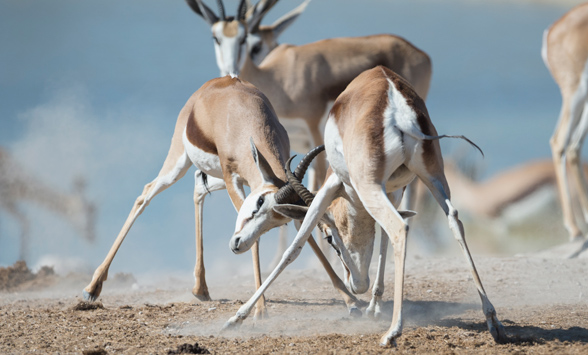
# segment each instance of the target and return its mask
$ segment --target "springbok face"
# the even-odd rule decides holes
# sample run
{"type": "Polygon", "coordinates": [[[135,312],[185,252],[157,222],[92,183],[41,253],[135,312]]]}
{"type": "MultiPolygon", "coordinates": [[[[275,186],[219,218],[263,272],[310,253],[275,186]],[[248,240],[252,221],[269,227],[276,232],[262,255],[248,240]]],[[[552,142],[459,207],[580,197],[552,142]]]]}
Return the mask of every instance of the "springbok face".
{"type": "Polygon", "coordinates": [[[247,53],[249,54],[250,58],[255,65],[259,66],[261,63],[273,49],[277,47],[278,45],[273,35],[273,31],[265,26],[256,32],[250,32],[248,35],[246,40],[247,44],[247,53]]]}
{"type": "Polygon", "coordinates": [[[215,23],[211,28],[213,37],[217,64],[220,70],[220,75],[223,76],[227,75],[236,76],[239,74],[240,70],[244,63],[246,56],[247,40],[247,30],[243,22],[236,20],[230,21],[220,21],[215,23]]]}
{"type": "MultiPolygon", "coordinates": [[[[271,229],[282,225],[290,221],[292,217],[288,217],[276,210],[280,206],[298,206],[293,204],[299,202],[300,198],[293,187],[289,183],[279,188],[273,182],[276,177],[273,173],[267,161],[259,151],[251,138],[250,142],[252,154],[261,178],[263,182],[260,187],[255,188],[246,198],[239,211],[234,234],[233,235],[230,242],[230,248],[235,253],[242,253],[250,249],[260,236],[271,229]]],[[[316,149],[307,154],[299,164],[294,174],[302,179],[311,161],[321,151],[316,149]]],[[[293,157],[288,160],[287,169],[289,172],[289,167],[293,157]]]]}
{"type": "Polygon", "coordinates": [[[246,56],[250,53],[255,52],[256,62],[261,62],[265,57],[275,46],[271,48],[264,44],[264,37],[262,33],[255,34],[252,38],[250,34],[259,32],[259,23],[267,11],[274,5],[277,0],[261,0],[247,12],[247,2],[243,0],[240,1],[236,17],[226,17],[224,7],[222,0],[217,0],[219,11],[219,17],[200,0],[185,0],[193,11],[204,18],[211,27],[214,44],[217,63],[221,76],[229,75],[234,76],[238,76],[245,62],[246,56]]]}
{"type": "Polygon", "coordinates": [[[274,211],[273,208],[278,204],[295,202],[298,198],[295,192],[287,184],[279,188],[274,184],[278,180],[267,161],[257,148],[250,138],[251,152],[262,182],[259,186],[254,188],[251,192],[245,199],[238,213],[235,229],[235,231],[230,241],[229,246],[234,253],[239,254],[249,250],[260,237],[262,235],[273,228],[280,226],[291,220],[274,211]]]}
{"type": "Polygon", "coordinates": [[[273,210],[273,208],[276,204],[275,196],[278,190],[276,186],[269,184],[264,185],[253,191],[248,195],[239,211],[236,224],[235,231],[230,241],[229,246],[234,253],[239,254],[249,250],[261,235],[276,227],[280,226],[290,221],[290,219],[283,216],[273,210]]]}

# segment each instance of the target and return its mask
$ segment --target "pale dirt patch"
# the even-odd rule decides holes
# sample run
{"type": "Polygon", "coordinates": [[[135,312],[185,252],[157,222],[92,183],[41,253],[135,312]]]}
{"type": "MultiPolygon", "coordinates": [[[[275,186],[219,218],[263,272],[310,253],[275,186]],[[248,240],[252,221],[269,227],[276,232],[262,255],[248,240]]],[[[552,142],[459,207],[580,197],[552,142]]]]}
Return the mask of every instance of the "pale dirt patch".
{"type": "MultiPolygon", "coordinates": [[[[191,278],[172,278],[159,286],[137,284],[133,277],[128,283],[106,281],[100,300],[103,307],[80,307],[81,291],[91,276],[72,275],[65,277],[54,275],[53,288],[42,282],[25,290],[0,292],[0,353],[15,354],[26,353],[163,354],[180,349],[203,349],[215,354],[236,353],[325,353],[334,354],[389,353],[392,349],[379,347],[378,340],[390,325],[392,313],[392,263],[387,270],[384,317],[378,321],[351,318],[322,270],[286,270],[267,292],[270,318],[256,321],[248,318],[237,332],[220,333],[220,328],[253,293],[252,279],[208,280],[213,302],[200,302],[191,297],[191,278]]],[[[588,289],[586,278],[588,271],[588,259],[564,259],[525,256],[521,257],[476,257],[478,271],[511,341],[504,345],[495,344],[486,328],[479,299],[465,261],[460,257],[428,258],[408,257],[407,264],[404,315],[405,325],[402,337],[397,342],[397,351],[416,354],[485,353],[555,353],[582,354],[588,353],[588,289]]],[[[369,301],[369,294],[359,296],[362,300],[369,301]]]]}

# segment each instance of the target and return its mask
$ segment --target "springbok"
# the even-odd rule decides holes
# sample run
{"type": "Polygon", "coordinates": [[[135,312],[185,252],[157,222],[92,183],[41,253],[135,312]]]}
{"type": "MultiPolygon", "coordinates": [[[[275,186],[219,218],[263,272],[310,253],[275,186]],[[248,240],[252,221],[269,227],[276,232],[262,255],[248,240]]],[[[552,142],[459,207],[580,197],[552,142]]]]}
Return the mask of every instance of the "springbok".
{"type": "Polygon", "coordinates": [[[571,196],[578,195],[581,207],[581,213],[584,217],[584,222],[588,222],[588,186],[582,170],[581,149],[588,130],[588,41],[588,2],[574,8],[563,16],[544,32],[543,38],[542,57],[546,65],[560,89],[562,97],[562,105],[557,125],[550,141],[562,206],[564,224],[572,240],[577,239],[586,241],[582,248],[588,248],[588,238],[584,236],[575,218],[579,211],[574,212],[574,205],[571,196]],[[568,168],[571,175],[570,182],[567,178],[568,168]]]}
{"type": "MultiPolygon", "coordinates": [[[[344,266],[346,284],[353,293],[366,292],[370,286],[368,271],[374,244],[374,221],[380,225],[393,242],[395,263],[394,306],[391,328],[380,338],[383,345],[391,344],[401,334],[404,269],[408,226],[403,217],[411,216],[411,212],[399,213],[395,207],[399,205],[404,189],[415,177],[419,177],[433,194],[448,218],[449,226],[460,245],[470,267],[483,307],[490,332],[497,342],[506,340],[505,332],[483,287],[466,244],[463,227],[450,200],[450,191],[443,172],[443,161],[438,140],[446,136],[439,136],[430,120],[425,104],[408,82],[387,68],[380,66],[364,72],[355,79],[338,98],[330,112],[325,129],[325,146],[331,172],[309,207],[280,204],[273,209],[292,218],[305,217],[296,237],[277,267],[253,296],[225,325],[224,329],[237,326],[247,317],[253,305],[284,268],[296,258],[311,230],[321,221],[344,266]]],[[[384,258],[387,244],[383,239],[376,284],[373,288],[373,301],[368,309],[368,314],[376,315],[383,287],[384,258]]],[[[256,242],[256,235],[240,235],[231,241],[234,253],[244,252],[256,242]]],[[[299,195],[309,195],[308,191],[300,191],[299,195]]]]}
{"type": "MultiPolygon", "coordinates": [[[[250,11],[250,16],[246,18],[246,0],[241,0],[237,17],[226,17],[222,0],[217,0],[220,16],[216,16],[214,12],[200,0],[187,0],[191,7],[211,26],[217,63],[222,75],[231,74],[237,75],[250,82],[267,95],[282,123],[287,129],[293,150],[304,153],[316,146],[323,144],[322,132],[324,117],[328,106],[345,88],[355,77],[365,70],[381,65],[388,67],[410,82],[421,97],[426,98],[429,89],[432,70],[429,56],[404,39],[393,35],[386,34],[362,37],[348,37],[329,39],[298,46],[282,44],[273,50],[258,67],[249,56],[252,50],[247,44],[248,34],[253,31],[271,7],[275,4],[276,0],[259,0],[250,11]]],[[[313,171],[309,173],[310,188],[315,191],[326,174],[326,161],[321,157],[316,160],[313,171]]]]}
{"type": "Polygon", "coordinates": [[[79,178],[74,181],[73,193],[63,192],[35,179],[33,174],[28,172],[4,149],[0,147],[0,207],[15,218],[19,224],[21,229],[19,259],[26,260],[28,255],[30,232],[30,222],[25,213],[20,210],[18,206],[20,202],[28,202],[36,204],[62,216],[72,224],[76,231],[82,235],[87,241],[91,242],[95,240],[95,205],[88,201],[84,195],[84,180],[79,178]]]}
{"type": "MultiPolygon", "coordinates": [[[[196,249],[195,284],[192,293],[201,300],[211,300],[206,282],[203,257],[202,214],[204,199],[208,193],[226,188],[238,215],[236,229],[258,237],[272,228],[285,224],[291,220],[271,210],[273,206],[287,201],[291,203],[299,199],[287,183],[283,165],[290,152],[288,134],[277,119],[274,111],[266,96],[252,85],[237,78],[226,76],[208,81],[189,98],[178,117],[168,154],[157,177],[145,186],[143,192],[136,200],[124,225],[104,261],[96,270],[90,283],[84,290],[84,298],[94,301],[100,294],[103,282],[107,279],[108,270],[115,255],[134,222],[155,196],[183,177],[192,165],[196,166],[194,199],[196,222],[196,249]],[[251,188],[251,193],[245,198],[244,184],[251,188]]],[[[336,275],[312,238],[309,242],[330,276],[335,286],[342,294],[351,314],[358,315],[355,297],[346,290],[342,281],[336,275]]],[[[252,251],[255,279],[257,287],[261,285],[257,239],[252,251]]],[[[255,314],[262,317],[265,313],[265,306],[262,298],[255,314]]]]}

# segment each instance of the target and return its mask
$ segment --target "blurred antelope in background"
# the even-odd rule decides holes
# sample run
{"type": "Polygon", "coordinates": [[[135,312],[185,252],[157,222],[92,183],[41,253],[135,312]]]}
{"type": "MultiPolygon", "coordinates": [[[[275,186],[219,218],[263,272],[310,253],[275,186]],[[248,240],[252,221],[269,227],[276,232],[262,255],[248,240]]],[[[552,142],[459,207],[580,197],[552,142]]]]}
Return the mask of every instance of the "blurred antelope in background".
{"type": "MultiPolygon", "coordinates": [[[[195,285],[192,292],[199,300],[211,300],[206,282],[203,257],[202,216],[204,199],[207,194],[217,190],[226,189],[237,212],[236,233],[246,232],[259,237],[270,229],[288,223],[289,219],[273,211],[272,207],[278,203],[295,203],[299,198],[286,183],[284,165],[290,151],[289,141],[286,131],[279,122],[271,105],[265,95],[252,85],[237,78],[226,76],[206,83],[190,97],[178,117],[168,154],[157,177],[144,187],[142,194],[137,198],[125,223],[104,261],[95,271],[92,281],[84,290],[85,299],[94,300],[100,295],[103,283],[107,278],[109,268],[115,255],[134,222],[156,195],[169,187],[183,177],[192,165],[196,166],[194,198],[196,223],[196,248],[195,285]],[[251,193],[245,198],[244,184],[251,188],[251,193]]],[[[309,242],[323,264],[335,286],[342,294],[351,313],[357,313],[356,299],[345,288],[328,263],[312,238],[309,242]]],[[[252,250],[255,280],[258,288],[261,284],[258,243],[256,239],[252,250]]],[[[265,313],[265,305],[262,298],[257,307],[256,315],[262,317],[265,313]]]]}
{"type": "MultiPolygon", "coordinates": [[[[247,317],[253,306],[279,274],[296,258],[313,228],[321,221],[323,231],[328,235],[344,266],[346,286],[354,293],[365,293],[370,286],[369,271],[375,236],[375,221],[383,228],[382,238],[388,235],[394,247],[395,272],[393,317],[390,329],[381,337],[381,344],[388,345],[401,335],[404,272],[408,226],[405,220],[412,212],[397,211],[405,187],[417,177],[427,186],[447,216],[449,226],[459,244],[470,267],[481,300],[489,331],[498,343],[506,340],[505,332],[483,287],[466,243],[463,227],[450,200],[450,191],[443,170],[443,160],[438,140],[450,136],[438,135],[430,119],[424,102],[408,82],[389,69],[380,66],[366,71],[357,77],[336,100],[330,112],[325,129],[325,147],[331,171],[315,198],[308,190],[300,188],[301,184],[290,181],[310,207],[283,204],[275,206],[275,210],[291,218],[304,219],[295,240],[285,253],[280,263],[254,295],[226,324],[224,328],[236,327],[247,317]]],[[[377,317],[380,307],[387,242],[382,239],[377,277],[368,313],[377,317]]],[[[251,234],[232,238],[233,251],[242,253],[257,240],[257,235],[251,234]]]]}
{"type": "Polygon", "coordinates": [[[546,65],[560,89],[562,97],[562,105],[559,118],[553,135],[550,141],[562,206],[564,224],[569,234],[571,240],[584,240],[581,250],[588,248],[588,240],[581,230],[575,216],[582,215],[584,219],[584,223],[588,222],[588,186],[582,168],[581,151],[588,129],[588,4],[583,4],[574,8],[563,16],[544,32],[542,51],[542,57],[546,65]],[[575,213],[571,195],[577,195],[580,202],[581,210],[575,213]],[[569,183],[567,176],[568,172],[571,176],[569,183]]]}
{"type": "Polygon", "coordinates": [[[74,181],[73,192],[63,192],[36,179],[32,173],[27,171],[4,149],[0,147],[0,207],[15,218],[21,229],[19,259],[26,261],[30,250],[30,228],[31,222],[24,212],[19,208],[19,203],[31,203],[42,207],[65,218],[85,240],[91,242],[95,241],[95,214],[96,210],[94,204],[88,201],[84,195],[85,183],[80,177],[74,181]]]}
{"type": "MultiPolygon", "coordinates": [[[[553,161],[546,159],[529,161],[498,172],[482,180],[478,180],[471,176],[472,171],[464,170],[459,161],[445,159],[445,174],[452,191],[452,201],[461,214],[462,220],[476,237],[476,242],[484,245],[487,250],[510,254],[519,252],[526,253],[534,251],[529,249],[528,239],[534,240],[534,246],[541,245],[546,248],[555,242],[554,234],[565,230],[561,221],[561,209],[559,199],[557,181],[553,161]]],[[[447,246],[442,231],[435,227],[434,221],[441,217],[431,196],[422,185],[418,185],[416,200],[419,212],[415,219],[414,223],[418,230],[414,230],[412,241],[416,242],[421,250],[437,252],[447,246]],[[418,223],[424,220],[428,223],[418,223]]],[[[573,197],[573,202],[578,204],[578,197],[573,197]]]]}

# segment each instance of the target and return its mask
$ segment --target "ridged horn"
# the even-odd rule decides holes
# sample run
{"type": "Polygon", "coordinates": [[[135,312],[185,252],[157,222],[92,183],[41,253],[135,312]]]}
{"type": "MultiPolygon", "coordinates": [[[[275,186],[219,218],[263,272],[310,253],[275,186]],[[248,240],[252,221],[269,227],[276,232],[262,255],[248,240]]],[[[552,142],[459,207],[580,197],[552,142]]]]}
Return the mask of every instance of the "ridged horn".
{"type": "Polygon", "coordinates": [[[239,21],[244,21],[246,17],[246,14],[248,9],[248,5],[246,1],[245,0],[241,0],[239,5],[237,13],[237,17],[239,21]]]}
{"type": "MultiPolygon", "coordinates": [[[[306,172],[311,162],[318,154],[324,150],[324,145],[322,145],[313,149],[305,155],[298,165],[294,173],[291,172],[290,167],[291,161],[296,156],[293,156],[287,161],[285,170],[287,176],[291,175],[293,177],[288,177],[289,183],[285,185],[274,195],[275,199],[278,204],[292,204],[298,202],[300,199],[300,195],[294,190],[293,183],[289,180],[293,180],[295,185],[297,182],[301,185],[300,181],[304,178],[306,172]]],[[[305,189],[304,186],[301,187],[305,189]]]]}
{"type": "Polygon", "coordinates": [[[287,175],[289,184],[294,190],[302,199],[307,206],[310,206],[315,196],[315,195],[308,190],[301,182],[303,178],[305,173],[313,159],[325,149],[324,144],[313,149],[305,155],[297,167],[295,173],[291,173],[290,166],[291,159],[287,161],[286,168],[286,175],[287,175]]]}
{"type": "Polygon", "coordinates": [[[222,0],[217,0],[217,4],[219,11],[220,20],[223,21],[227,20],[226,19],[225,9],[222,0]]]}

